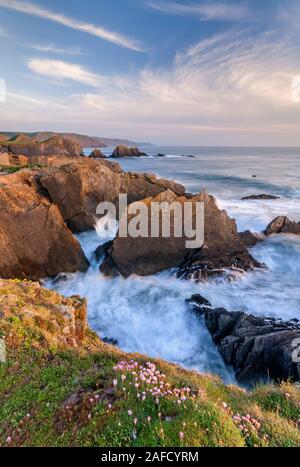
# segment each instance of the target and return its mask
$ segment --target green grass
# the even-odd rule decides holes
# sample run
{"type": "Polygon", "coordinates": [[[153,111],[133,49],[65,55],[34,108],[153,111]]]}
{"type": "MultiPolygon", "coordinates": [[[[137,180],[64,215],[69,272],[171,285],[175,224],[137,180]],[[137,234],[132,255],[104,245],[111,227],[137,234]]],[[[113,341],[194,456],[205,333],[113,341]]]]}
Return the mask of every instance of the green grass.
{"type": "Polygon", "coordinates": [[[8,173],[10,174],[15,173],[21,170],[26,169],[33,169],[42,168],[46,168],[47,166],[36,164],[28,164],[30,165],[18,166],[0,166],[0,172],[8,173]]]}

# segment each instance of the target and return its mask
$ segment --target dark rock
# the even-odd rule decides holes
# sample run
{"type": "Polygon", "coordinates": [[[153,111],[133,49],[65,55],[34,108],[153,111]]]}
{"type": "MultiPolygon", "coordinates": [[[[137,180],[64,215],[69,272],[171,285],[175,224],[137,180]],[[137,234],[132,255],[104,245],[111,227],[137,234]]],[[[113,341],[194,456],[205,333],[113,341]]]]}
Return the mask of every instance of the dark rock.
{"type": "Polygon", "coordinates": [[[159,157],[166,157],[166,155],[164,154],[160,153],[156,156],[159,157]]]}
{"type": "Polygon", "coordinates": [[[262,234],[258,234],[258,233],[247,230],[247,231],[239,233],[240,238],[242,242],[247,246],[245,247],[253,247],[258,243],[264,240],[265,238],[266,237],[262,234]]]}
{"type": "Polygon", "coordinates": [[[102,245],[98,246],[99,247],[95,250],[94,255],[97,261],[99,262],[102,258],[106,256],[107,252],[107,251],[110,247],[112,245],[112,241],[109,241],[102,245]]]}
{"type": "Polygon", "coordinates": [[[116,147],[111,157],[114,158],[134,157],[147,157],[147,154],[146,154],[142,152],[136,147],[129,147],[124,145],[120,145],[116,147]]]}
{"type": "Polygon", "coordinates": [[[186,300],[186,303],[190,305],[193,305],[194,311],[203,309],[203,307],[210,307],[212,306],[210,302],[209,301],[199,294],[196,294],[191,297],[191,298],[186,300]]]}
{"type": "Polygon", "coordinates": [[[272,195],[265,194],[262,194],[258,195],[253,195],[247,196],[242,198],[242,200],[275,200],[280,199],[280,197],[272,195]]]}
{"type": "Polygon", "coordinates": [[[263,233],[267,236],[274,234],[286,233],[291,234],[300,235],[300,222],[295,222],[291,221],[288,217],[282,216],[283,217],[278,217],[271,222],[263,233]]]}
{"type": "Polygon", "coordinates": [[[204,317],[206,325],[226,364],[231,365],[234,369],[238,380],[245,383],[255,383],[262,380],[266,380],[270,377],[277,381],[287,380],[300,381],[300,364],[293,361],[294,339],[300,339],[300,324],[294,321],[286,322],[272,318],[257,317],[241,312],[230,312],[222,308],[213,309],[195,304],[194,311],[204,317]]]}

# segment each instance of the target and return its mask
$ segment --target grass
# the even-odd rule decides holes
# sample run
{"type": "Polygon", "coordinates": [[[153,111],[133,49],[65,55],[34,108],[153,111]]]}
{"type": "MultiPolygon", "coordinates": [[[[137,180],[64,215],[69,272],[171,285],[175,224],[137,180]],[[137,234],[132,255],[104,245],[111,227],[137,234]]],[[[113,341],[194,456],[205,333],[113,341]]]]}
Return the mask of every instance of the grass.
{"type": "Polygon", "coordinates": [[[225,386],[218,377],[191,372],[159,360],[151,360],[139,355],[128,355],[113,347],[100,343],[98,351],[94,345],[95,335],[88,329],[85,345],[76,349],[61,349],[51,345],[45,338],[45,330],[22,320],[21,309],[31,306],[44,307],[60,300],[58,295],[44,289],[39,290],[27,283],[1,281],[0,295],[15,305],[15,311],[0,319],[0,336],[6,337],[7,349],[7,362],[0,365],[0,446],[71,446],[126,447],[136,446],[151,447],[200,447],[204,446],[231,447],[293,447],[300,446],[300,389],[288,382],[278,386],[267,385],[259,386],[250,392],[235,386],[225,386]],[[17,305],[12,297],[20,289],[17,305]]]}
{"type": "Polygon", "coordinates": [[[0,166],[0,172],[2,172],[12,174],[24,169],[34,169],[41,168],[45,168],[48,166],[45,166],[37,164],[28,164],[30,165],[16,166],[0,166]]]}

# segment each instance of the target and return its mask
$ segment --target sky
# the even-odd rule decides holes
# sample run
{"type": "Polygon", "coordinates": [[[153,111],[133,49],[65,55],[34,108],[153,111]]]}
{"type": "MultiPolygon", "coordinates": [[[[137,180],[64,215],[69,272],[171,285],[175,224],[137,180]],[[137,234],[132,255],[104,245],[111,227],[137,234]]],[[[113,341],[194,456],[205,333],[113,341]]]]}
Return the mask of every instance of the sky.
{"type": "Polygon", "coordinates": [[[300,0],[91,0],[0,0],[0,131],[39,131],[48,130],[147,141],[160,145],[245,146],[300,146],[300,0]]]}

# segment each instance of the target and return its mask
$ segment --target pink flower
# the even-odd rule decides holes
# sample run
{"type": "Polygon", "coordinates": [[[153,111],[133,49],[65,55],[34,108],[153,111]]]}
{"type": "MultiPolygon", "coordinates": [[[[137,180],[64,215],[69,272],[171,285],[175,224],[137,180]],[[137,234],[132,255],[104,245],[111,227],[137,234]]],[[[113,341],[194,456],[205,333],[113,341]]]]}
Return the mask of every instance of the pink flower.
{"type": "Polygon", "coordinates": [[[10,436],[6,438],[6,442],[7,444],[11,444],[12,440],[12,439],[10,436]]]}
{"type": "Polygon", "coordinates": [[[114,386],[117,386],[118,382],[117,378],[116,380],[115,378],[113,381],[114,386]]]}
{"type": "Polygon", "coordinates": [[[128,415],[131,416],[133,415],[133,412],[130,410],[128,410],[128,415]]]}
{"type": "Polygon", "coordinates": [[[185,436],[186,435],[182,432],[180,432],[179,435],[180,440],[183,440],[185,436]]]}
{"type": "Polygon", "coordinates": [[[138,419],[136,417],[134,420],[134,425],[137,425],[138,421],[138,419]]]}

